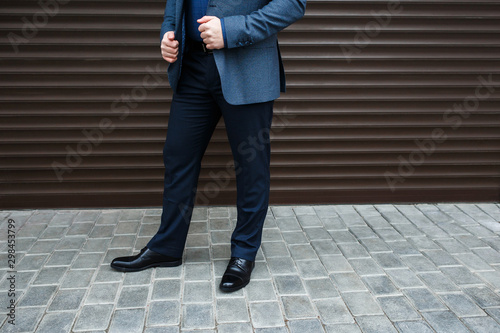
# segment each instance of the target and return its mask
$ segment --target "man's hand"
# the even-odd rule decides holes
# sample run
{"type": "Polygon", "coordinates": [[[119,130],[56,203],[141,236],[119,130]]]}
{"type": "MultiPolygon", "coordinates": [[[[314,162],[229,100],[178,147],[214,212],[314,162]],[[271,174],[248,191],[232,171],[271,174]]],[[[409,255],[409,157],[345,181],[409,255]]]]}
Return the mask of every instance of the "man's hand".
{"type": "Polygon", "coordinates": [[[205,16],[197,20],[198,23],[200,23],[199,30],[201,33],[200,35],[203,40],[203,42],[207,45],[207,49],[220,49],[224,48],[224,43],[221,25],[220,19],[214,16],[205,16]]]}
{"type": "Polygon", "coordinates": [[[176,61],[177,60],[179,43],[176,39],[175,41],[175,35],[173,31],[169,31],[164,34],[163,39],[161,43],[161,52],[162,56],[167,62],[172,63],[176,61]]]}

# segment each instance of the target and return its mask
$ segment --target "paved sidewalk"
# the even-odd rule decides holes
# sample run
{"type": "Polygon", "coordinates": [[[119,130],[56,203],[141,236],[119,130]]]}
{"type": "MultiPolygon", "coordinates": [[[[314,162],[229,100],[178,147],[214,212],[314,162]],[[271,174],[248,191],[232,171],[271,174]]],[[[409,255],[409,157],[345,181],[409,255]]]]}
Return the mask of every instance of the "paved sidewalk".
{"type": "Polygon", "coordinates": [[[183,265],[176,268],[158,268],[136,273],[122,273],[111,270],[108,263],[115,257],[135,253],[143,247],[158,228],[161,209],[56,210],[0,211],[1,222],[0,321],[0,332],[103,332],[116,333],[139,332],[153,333],[192,332],[244,333],[251,332],[271,333],[370,332],[500,332],[500,204],[423,204],[419,205],[353,205],[271,206],[267,216],[262,245],[250,285],[236,293],[223,294],[217,288],[228,260],[230,235],[236,219],[235,207],[195,207],[183,265]],[[12,274],[7,271],[7,231],[9,218],[15,221],[16,230],[15,281],[7,280],[12,274]],[[7,322],[9,288],[15,288],[15,327],[7,322]]]}

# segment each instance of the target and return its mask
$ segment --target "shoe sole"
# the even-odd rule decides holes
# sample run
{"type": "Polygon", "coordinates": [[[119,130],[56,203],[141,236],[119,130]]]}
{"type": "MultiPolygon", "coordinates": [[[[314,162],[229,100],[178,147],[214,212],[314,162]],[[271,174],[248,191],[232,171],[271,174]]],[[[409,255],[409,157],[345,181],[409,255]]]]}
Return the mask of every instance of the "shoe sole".
{"type": "Polygon", "coordinates": [[[113,269],[124,272],[135,272],[145,270],[150,268],[159,267],[174,267],[179,266],[183,263],[182,262],[181,260],[177,261],[169,262],[153,264],[140,268],[130,268],[113,265],[112,262],[110,265],[113,269]]]}
{"type": "Polygon", "coordinates": [[[233,292],[241,289],[245,287],[249,284],[250,281],[247,282],[240,286],[232,288],[224,288],[226,287],[219,286],[219,289],[224,292],[233,292]]]}

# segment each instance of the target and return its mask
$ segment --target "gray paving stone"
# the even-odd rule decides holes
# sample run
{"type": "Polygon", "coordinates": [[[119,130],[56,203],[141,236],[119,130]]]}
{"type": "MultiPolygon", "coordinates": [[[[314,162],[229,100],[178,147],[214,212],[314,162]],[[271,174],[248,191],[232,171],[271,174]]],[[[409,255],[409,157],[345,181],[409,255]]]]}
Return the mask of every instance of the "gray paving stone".
{"type": "Polygon", "coordinates": [[[55,239],[57,240],[64,236],[68,229],[68,227],[64,226],[49,226],[40,234],[38,238],[44,240],[55,239]]]}
{"type": "Polygon", "coordinates": [[[335,298],[316,300],[314,302],[318,311],[319,311],[321,321],[325,324],[347,324],[354,323],[354,320],[341,297],[337,297],[335,298]]]}
{"type": "Polygon", "coordinates": [[[351,272],[354,270],[353,269],[349,263],[344,257],[343,255],[334,255],[332,256],[321,256],[320,259],[323,264],[329,273],[351,272]]]}
{"type": "Polygon", "coordinates": [[[391,241],[404,240],[404,237],[394,229],[392,227],[388,228],[375,229],[375,231],[383,240],[387,241],[391,241]]]}
{"type": "Polygon", "coordinates": [[[322,227],[312,227],[310,228],[306,228],[304,229],[307,236],[309,240],[313,241],[318,240],[327,240],[332,241],[332,238],[330,234],[327,230],[322,227]]]}
{"type": "MultiPolygon", "coordinates": [[[[488,238],[484,241],[473,235],[457,235],[459,236],[454,236],[456,239],[468,249],[479,248],[487,248],[488,246],[488,238]]],[[[470,249],[469,251],[463,253],[470,253],[470,249]]]]}
{"type": "Polygon", "coordinates": [[[225,259],[229,260],[231,256],[231,251],[230,247],[226,244],[215,244],[211,246],[212,254],[212,259],[225,259]]]}
{"type": "Polygon", "coordinates": [[[432,293],[426,288],[413,288],[411,289],[406,289],[402,292],[410,299],[417,310],[422,311],[429,311],[448,310],[439,299],[432,293]]]}
{"type": "MultiPolygon", "coordinates": [[[[175,267],[159,267],[155,268],[155,278],[158,279],[175,278],[173,279],[179,278],[181,277],[183,270],[183,266],[177,266],[175,267]]],[[[223,261],[226,262],[227,264],[227,261],[223,261]]]]}
{"type": "Polygon", "coordinates": [[[267,229],[263,231],[262,238],[262,242],[268,242],[279,241],[283,241],[280,230],[276,228],[277,229],[267,229]]]}
{"type": "Polygon", "coordinates": [[[220,333],[253,333],[253,331],[251,323],[247,322],[243,323],[222,323],[217,325],[217,332],[220,333]]]}
{"type": "Polygon", "coordinates": [[[495,290],[499,290],[500,288],[500,275],[498,272],[492,271],[488,271],[490,272],[478,272],[477,275],[482,278],[481,279],[485,281],[495,290]]]}
{"type": "Polygon", "coordinates": [[[252,279],[250,283],[244,288],[244,291],[248,300],[252,302],[259,301],[274,301],[277,299],[276,292],[274,289],[272,281],[268,280],[256,280],[252,279]]]}
{"type": "Polygon", "coordinates": [[[170,301],[153,301],[149,304],[149,308],[146,321],[146,326],[172,325],[178,325],[180,321],[180,303],[176,300],[172,300],[170,301]]]}
{"type": "MultiPolygon", "coordinates": [[[[17,254],[24,253],[28,252],[36,241],[38,239],[34,238],[20,238],[16,240],[16,252],[17,254]]],[[[4,240],[3,244],[5,244],[5,249],[7,249],[7,242],[5,241],[4,240]]]]}
{"type": "MultiPolygon", "coordinates": [[[[261,279],[270,279],[271,275],[269,271],[268,266],[266,262],[256,261],[255,266],[251,274],[252,280],[261,279]]],[[[218,275],[222,277],[222,274],[218,275]]]]}
{"type": "Polygon", "coordinates": [[[358,241],[354,235],[348,230],[330,230],[329,233],[333,239],[336,244],[351,243],[358,243],[358,241]]]}
{"type": "Polygon", "coordinates": [[[491,248],[481,248],[477,249],[473,249],[471,250],[489,264],[500,264],[500,253],[491,248]]]}
{"type": "Polygon", "coordinates": [[[296,217],[299,223],[303,228],[312,227],[322,227],[323,225],[321,221],[317,215],[300,215],[296,217]]]}
{"type": "Polygon", "coordinates": [[[430,289],[435,292],[452,292],[461,290],[453,282],[442,273],[421,273],[418,275],[430,289]]]}
{"type": "Polygon", "coordinates": [[[17,271],[39,270],[43,265],[46,261],[49,256],[48,254],[40,254],[36,255],[25,255],[19,262],[16,267],[17,271]]]}
{"type": "Polygon", "coordinates": [[[283,305],[284,311],[286,318],[291,319],[307,318],[312,317],[317,317],[317,313],[314,309],[310,300],[307,296],[282,296],[281,299],[283,305]]]}
{"type": "Polygon", "coordinates": [[[46,267],[41,269],[35,279],[32,283],[34,285],[57,284],[59,283],[66,272],[68,268],[66,267],[46,267]]]}
{"type": "Polygon", "coordinates": [[[154,271],[155,270],[147,269],[149,270],[144,270],[142,271],[124,274],[124,278],[123,283],[124,286],[131,285],[150,285],[151,283],[152,275],[154,271]]]}
{"type": "Polygon", "coordinates": [[[50,222],[49,221],[49,225],[56,226],[54,225],[63,226],[67,226],[71,225],[77,214],[75,213],[66,213],[62,211],[54,215],[50,222]]]}
{"type": "Polygon", "coordinates": [[[76,222],[95,222],[101,213],[101,210],[80,210],[73,221],[76,222]]]}
{"type": "Polygon", "coordinates": [[[402,261],[395,255],[392,253],[372,253],[372,256],[375,260],[381,267],[385,269],[400,268],[404,268],[406,267],[402,261]]]}
{"type": "Polygon", "coordinates": [[[391,279],[399,289],[412,288],[425,287],[422,281],[418,278],[416,274],[408,269],[404,268],[402,269],[387,270],[387,273],[391,279]]]}
{"type": "MultiPolygon", "coordinates": [[[[15,275],[15,285],[16,289],[21,290],[26,289],[29,285],[34,276],[37,272],[35,271],[21,271],[23,272],[18,271],[15,275]]],[[[8,290],[10,287],[10,281],[6,279],[5,277],[0,284],[0,290],[8,290]]]]}
{"type": "Polygon", "coordinates": [[[332,281],[328,278],[322,278],[318,279],[310,279],[304,280],[304,284],[308,293],[312,299],[316,299],[329,298],[338,297],[339,295],[332,281]]]}
{"type": "Polygon", "coordinates": [[[407,239],[409,243],[411,243],[414,247],[420,251],[427,250],[437,250],[441,249],[434,241],[425,236],[421,237],[408,237],[407,239]]]}
{"type": "Polygon", "coordinates": [[[266,258],[273,257],[289,257],[291,253],[289,253],[286,245],[285,242],[266,242],[262,243],[262,250],[266,258]]]}
{"type": "Polygon", "coordinates": [[[38,333],[69,333],[76,317],[76,312],[60,312],[58,313],[49,313],[44,316],[38,327],[36,331],[38,333]]]}
{"type": "Polygon", "coordinates": [[[314,251],[313,247],[309,244],[298,244],[294,245],[289,245],[289,249],[292,257],[296,260],[304,260],[317,259],[318,257],[317,253],[314,251]]]}
{"type": "Polygon", "coordinates": [[[417,320],[421,318],[419,314],[415,310],[405,297],[401,296],[391,296],[387,297],[380,297],[377,299],[383,310],[391,321],[395,322],[400,321],[404,321],[417,320]]]}
{"type": "MultiPolygon", "coordinates": [[[[60,285],[61,288],[85,288],[89,286],[92,278],[95,273],[95,269],[88,269],[84,270],[69,270],[64,277],[60,285]]],[[[120,273],[120,277],[121,275],[123,273],[120,273]]]]}
{"type": "Polygon", "coordinates": [[[357,318],[358,325],[361,327],[362,331],[367,333],[392,332],[397,332],[392,323],[384,316],[364,316],[357,318]]]}
{"type": "Polygon", "coordinates": [[[327,277],[328,273],[324,267],[319,259],[315,260],[304,260],[296,261],[296,265],[299,271],[299,275],[303,278],[314,278],[327,277]]]}
{"type": "Polygon", "coordinates": [[[294,206],[293,209],[296,215],[316,215],[316,212],[312,206],[294,206]]]}
{"type": "Polygon", "coordinates": [[[50,300],[53,296],[58,286],[54,286],[30,286],[27,290],[23,297],[19,300],[18,306],[23,307],[28,306],[32,307],[35,306],[46,306],[50,300]]]}
{"type": "Polygon", "coordinates": [[[460,318],[464,317],[475,316],[484,316],[486,315],[483,310],[476,305],[469,297],[462,293],[458,293],[454,294],[444,294],[438,295],[450,309],[460,318]]]}
{"type": "Polygon", "coordinates": [[[110,326],[109,333],[143,333],[143,326],[145,315],[145,309],[121,309],[114,312],[114,317],[112,321],[110,326]]]}
{"type": "Polygon", "coordinates": [[[418,273],[423,272],[435,272],[439,271],[437,267],[428,259],[425,257],[421,255],[417,255],[415,256],[406,256],[402,257],[402,260],[413,270],[418,273]]]}
{"type": "Polygon", "coordinates": [[[401,322],[395,323],[396,326],[401,333],[412,333],[416,332],[421,333],[432,333],[434,332],[426,322],[422,320],[423,321],[413,321],[401,322]]]}
{"type": "Polygon", "coordinates": [[[48,306],[48,311],[78,310],[86,293],[87,289],[72,289],[70,290],[60,289],[56,294],[49,307],[48,306]]]}
{"type": "Polygon", "coordinates": [[[120,212],[119,221],[138,221],[142,220],[144,214],[144,210],[140,209],[122,209],[120,212]]]}
{"type": "Polygon", "coordinates": [[[91,231],[88,237],[91,238],[111,238],[113,235],[114,230],[116,226],[117,225],[95,225],[91,231]]]}
{"type": "Polygon", "coordinates": [[[268,266],[271,273],[271,274],[275,275],[280,274],[297,274],[297,269],[296,269],[292,259],[287,257],[277,257],[275,258],[268,258],[267,261],[268,266]]]}
{"type": "Polygon", "coordinates": [[[10,324],[5,321],[4,325],[0,328],[2,333],[25,332],[34,332],[36,327],[41,319],[44,312],[45,307],[17,307],[16,310],[16,318],[15,325],[10,324]]]}
{"type": "Polygon", "coordinates": [[[276,327],[281,326],[285,326],[284,319],[280,308],[278,302],[258,302],[249,304],[250,314],[254,328],[276,327]]]}
{"type": "MultiPolygon", "coordinates": [[[[500,251],[500,237],[491,237],[489,238],[483,238],[484,241],[483,244],[487,244],[495,250],[498,251],[500,251]]],[[[487,245],[483,245],[480,247],[488,247],[487,245]]],[[[475,244],[478,245],[480,244],[475,244]]],[[[479,247],[481,246],[476,246],[479,247]]]]}
{"type": "Polygon", "coordinates": [[[423,251],[423,252],[435,265],[440,266],[459,265],[458,261],[449,254],[446,252],[442,250],[431,250],[427,251],[423,251]]]}
{"type": "Polygon", "coordinates": [[[209,245],[209,235],[208,233],[206,234],[188,234],[185,246],[188,248],[195,247],[208,247],[209,245]]]}
{"type": "Polygon", "coordinates": [[[471,225],[469,226],[464,226],[464,228],[474,235],[485,238],[486,237],[495,237],[498,235],[496,234],[487,228],[481,225],[471,225]]]}
{"type": "Polygon", "coordinates": [[[447,252],[451,254],[467,253],[471,251],[455,239],[439,239],[435,241],[447,252]]]}
{"type": "Polygon", "coordinates": [[[404,237],[420,237],[425,236],[424,233],[415,226],[412,224],[394,224],[393,227],[404,237]]]}
{"type": "Polygon", "coordinates": [[[473,318],[466,318],[462,319],[465,323],[473,332],[482,333],[500,332],[500,325],[493,319],[489,317],[477,317],[473,318]]]}
{"type": "Polygon", "coordinates": [[[290,216],[286,217],[276,217],[275,220],[278,227],[282,232],[291,231],[302,231],[302,229],[296,217],[294,216],[290,216]]]}
{"type": "Polygon", "coordinates": [[[217,323],[238,322],[246,322],[250,320],[248,313],[247,305],[244,298],[223,298],[216,300],[216,309],[217,323]]]}
{"type": "Polygon", "coordinates": [[[257,333],[286,333],[290,332],[284,327],[282,326],[280,327],[275,327],[259,328],[255,328],[254,332],[257,333]]]}
{"type": "Polygon", "coordinates": [[[458,285],[477,284],[483,284],[483,281],[477,277],[477,276],[470,272],[470,270],[462,266],[450,266],[446,267],[440,267],[441,271],[447,276],[455,283],[458,285]]]}
{"type": "Polygon", "coordinates": [[[149,286],[125,286],[121,291],[117,303],[117,308],[133,308],[146,307],[147,303],[149,290],[149,286]]]}
{"type": "Polygon", "coordinates": [[[431,325],[433,329],[439,332],[448,332],[452,333],[465,332],[470,332],[453,313],[449,311],[441,311],[439,312],[426,312],[422,314],[427,321],[431,325]]]}
{"type": "MultiPolygon", "coordinates": [[[[140,226],[140,222],[119,222],[115,230],[115,235],[122,235],[126,234],[133,235],[137,235],[140,226]]],[[[192,227],[193,223],[192,223],[190,228],[192,227]]]]}
{"type": "Polygon", "coordinates": [[[182,314],[183,318],[182,323],[182,328],[190,329],[194,329],[211,328],[215,327],[214,315],[213,306],[211,303],[195,303],[191,304],[182,304],[182,314]]]}
{"type": "Polygon", "coordinates": [[[319,217],[332,217],[337,216],[337,213],[334,207],[334,205],[314,205],[312,206],[316,213],[319,217]]]}
{"type": "Polygon", "coordinates": [[[481,286],[472,287],[464,288],[463,289],[479,306],[483,308],[490,307],[500,306],[500,296],[496,293],[495,293],[490,289],[486,287],[481,286]]]}
{"type": "Polygon", "coordinates": [[[285,295],[306,294],[305,289],[303,285],[302,280],[298,275],[281,275],[273,277],[274,279],[278,293],[281,295],[285,295]]]}
{"type": "Polygon", "coordinates": [[[115,299],[118,292],[119,284],[117,283],[101,283],[97,284],[93,284],[91,288],[85,301],[85,304],[93,304],[114,303],[115,299]]]}
{"type": "Polygon", "coordinates": [[[400,294],[398,290],[387,276],[383,275],[377,275],[375,276],[366,276],[362,277],[362,280],[365,284],[372,292],[375,296],[389,295],[393,295],[400,294]]]}
{"type": "Polygon", "coordinates": [[[192,302],[212,302],[213,298],[212,287],[212,283],[209,281],[202,281],[200,282],[185,282],[184,284],[183,299],[183,303],[192,302]]]}
{"type": "Polygon", "coordinates": [[[27,224],[29,225],[25,225],[16,232],[16,239],[26,238],[37,237],[41,235],[47,227],[47,225],[45,224],[27,224]]]}
{"type": "Polygon", "coordinates": [[[369,258],[370,256],[363,246],[361,244],[357,243],[346,243],[344,244],[338,244],[339,248],[343,254],[347,259],[360,258],[369,258]]]}
{"type": "Polygon", "coordinates": [[[50,254],[55,249],[59,242],[59,240],[37,240],[33,245],[28,252],[28,254],[50,254]]]}
{"type": "Polygon", "coordinates": [[[271,208],[271,210],[274,216],[277,217],[284,217],[295,216],[292,206],[283,206],[273,205],[271,208]]]}
{"type": "Polygon", "coordinates": [[[208,222],[209,229],[212,231],[217,231],[226,230],[230,231],[232,229],[231,226],[231,222],[229,218],[211,218],[208,222]]]}
{"type": "Polygon", "coordinates": [[[465,253],[463,254],[459,254],[455,255],[455,259],[456,258],[467,267],[471,270],[474,271],[491,271],[495,270],[488,264],[475,254],[471,253],[465,253]]]}
{"type": "Polygon", "coordinates": [[[337,216],[332,216],[334,217],[320,217],[325,229],[329,231],[332,230],[347,230],[347,227],[341,218],[337,216]]]}
{"type": "Polygon", "coordinates": [[[329,325],[325,325],[326,331],[328,333],[361,333],[361,328],[360,330],[359,326],[355,323],[351,324],[345,324],[329,325]]]}
{"type": "Polygon", "coordinates": [[[187,263],[204,262],[210,262],[210,253],[209,248],[186,248],[184,252],[185,254],[185,262],[187,263]]]}
{"type": "Polygon", "coordinates": [[[296,232],[283,232],[282,235],[283,238],[287,244],[309,244],[309,241],[305,235],[303,231],[298,231],[296,232]]]}
{"type": "Polygon", "coordinates": [[[368,292],[347,292],[342,294],[342,296],[351,312],[354,316],[375,315],[382,315],[383,313],[379,305],[376,301],[372,294],[368,292]]]}
{"type": "Polygon", "coordinates": [[[85,305],[82,309],[79,315],[73,328],[73,331],[85,331],[106,330],[109,324],[111,317],[113,309],[113,304],[96,304],[94,305],[85,305]]]}
{"type": "Polygon", "coordinates": [[[83,236],[65,236],[57,245],[57,250],[80,250],[85,242],[87,238],[83,236]]]}
{"type": "MultiPolygon", "coordinates": [[[[136,236],[134,235],[115,235],[111,240],[107,239],[106,241],[101,241],[101,244],[105,244],[109,242],[110,240],[109,247],[110,248],[130,248],[134,246],[136,240],[136,236]]],[[[102,252],[97,250],[96,252],[102,252]]],[[[88,245],[89,243],[85,244],[88,245]]],[[[107,245],[106,248],[108,247],[107,245]]],[[[101,251],[104,252],[106,251],[101,251]]]]}
{"type": "Polygon", "coordinates": [[[153,289],[152,294],[152,300],[175,299],[180,299],[181,281],[178,279],[165,279],[167,280],[161,279],[163,280],[158,280],[154,281],[153,289]]]}
{"type": "Polygon", "coordinates": [[[338,290],[342,292],[357,291],[366,291],[367,289],[364,284],[361,280],[356,273],[346,272],[348,273],[334,273],[331,275],[332,279],[336,286],[338,290]]]}
{"type": "Polygon", "coordinates": [[[409,242],[405,240],[403,240],[399,241],[387,242],[393,253],[400,256],[411,255],[416,255],[420,254],[420,251],[419,251],[415,248],[409,242]]]}
{"type": "Polygon", "coordinates": [[[376,275],[385,274],[384,270],[382,270],[380,266],[371,258],[361,258],[357,259],[353,259],[349,260],[350,265],[353,267],[357,274],[361,276],[368,275],[376,275]]]}
{"type": "Polygon", "coordinates": [[[306,319],[302,320],[291,320],[287,323],[291,333],[320,333],[325,332],[321,323],[318,319],[306,319]]]}
{"type": "Polygon", "coordinates": [[[71,266],[72,269],[87,269],[98,268],[100,264],[103,257],[103,253],[80,253],[76,258],[71,266]]]}
{"type": "Polygon", "coordinates": [[[360,241],[361,243],[370,253],[375,252],[390,252],[392,251],[390,247],[388,246],[386,242],[379,238],[369,238],[365,239],[361,239],[360,241]]]}
{"type": "Polygon", "coordinates": [[[211,271],[211,267],[210,263],[190,263],[184,265],[184,277],[186,281],[206,281],[210,280],[212,276],[211,271]]]}
{"type": "Polygon", "coordinates": [[[368,216],[363,216],[363,217],[366,222],[371,228],[376,229],[390,228],[392,226],[387,222],[388,221],[384,218],[379,214],[380,215],[368,216]]]}
{"type": "Polygon", "coordinates": [[[427,227],[422,227],[420,228],[425,235],[431,239],[434,240],[442,238],[448,238],[451,236],[450,235],[436,225],[432,225],[427,227]]]}
{"type": "Polygon", "coordinates": [[[46,266],[69,266],[78,253],[78,251],[71,250],[69,251],[54,251],[45,265],[46,266]]]}
{"type": "Polygon", "coordinates": [[[341,252],[332,240],[313,240],[315,241],[311,241],[311,244],[318,255],[334,255],[341,254],[341,252]]]}

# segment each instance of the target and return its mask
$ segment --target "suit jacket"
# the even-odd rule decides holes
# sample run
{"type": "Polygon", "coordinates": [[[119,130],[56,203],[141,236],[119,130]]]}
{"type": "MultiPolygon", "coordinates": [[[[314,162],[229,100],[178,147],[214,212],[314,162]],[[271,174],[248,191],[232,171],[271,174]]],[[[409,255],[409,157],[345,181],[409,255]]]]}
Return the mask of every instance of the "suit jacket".
{"type": "MultiPolygon", "coordinates": [[[[209,0],[207,15],[224,19],[227,44],[223,49],[214,50],[214,57],[220,75],[223,94],[228,103],[238,105],[265,102],[279,98],[280,92],[285,92],[285,75],[277,38],[277,33],[305,15],[306,0],[209,0]]],[[[168,76],[171,87],[175,92],[182,68],[182,61],[185,47],[184,10],[184,0],[167,0],[160,38],[161,41],[165,33],[169,31],[174,31],[175,37],[179,42],[179,55],[177,61],[168,66],[168,76]]]]}

